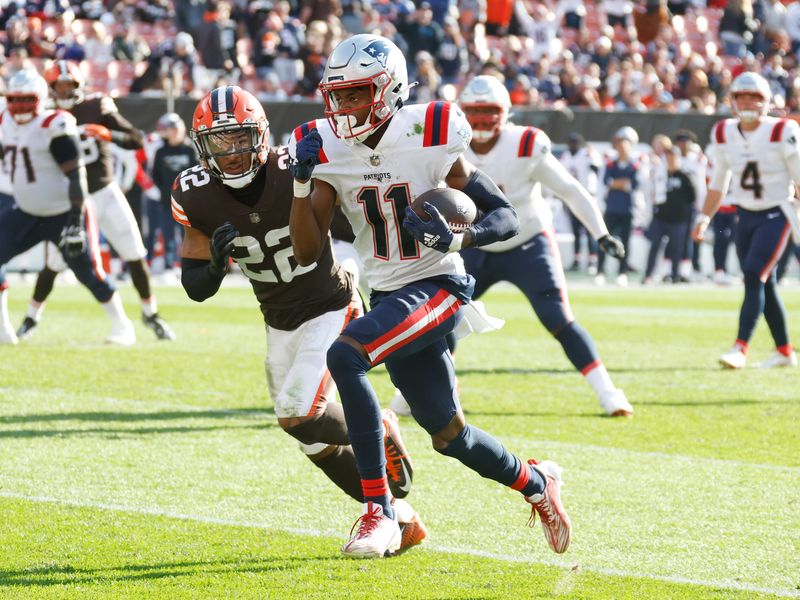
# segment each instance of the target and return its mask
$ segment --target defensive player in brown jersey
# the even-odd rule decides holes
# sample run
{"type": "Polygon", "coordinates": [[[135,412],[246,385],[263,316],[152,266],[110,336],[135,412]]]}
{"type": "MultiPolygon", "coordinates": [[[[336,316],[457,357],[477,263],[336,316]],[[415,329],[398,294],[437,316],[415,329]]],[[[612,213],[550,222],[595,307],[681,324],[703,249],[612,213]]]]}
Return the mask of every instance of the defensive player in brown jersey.
{"type": "MultiPolygon", "coordinates": [[[[363,501],[362,489],[341,406],[334,401],[335,386],[326,366],[326,350],[348,322],[362,314],[362,304],[350,274],[343,270],[333,257],[330,242],[313,265],[298,266],[289,237],[289,221],[293,192],[293,178],[287,169],[288,155],[286,148],[268,148],[269,125],[263,108],[253,95],[236,86],[215,88],[196,106],[191,133],[202,164],[179,173],[173,186],[172,203],[173,217],[186,229],[182,249],[182,283],[189,297],[199,303],[216,294],[233,258],[250,281],[266,323],[268,353],[266,361],[267,380],[280,426],[299,442],[302,450],[339,488],[358,501],[363,501]]],[[[396,417],[388,408],[383,415],[387,468],[395,497],[404,498],[411,487],[412,466],[401,438],[396,417]]],[[[403,500],[395,500],[403,529],[403,550],[422,541],[427,533],[416,512],[403,500]]]]}
{"type": "MultiPolygon", "coordinates": [[[[149,270],[145,261],[146,251],[132,210],[114,177],[113,157],[110,146],[111,142],[122,148],[134,150],[143,147],[142,133],[122,116],[111,98],[103,94],[85,94],[83,77],[77,64],[62,60],[56,62],[44,74],[57,107],[70,112],[76,118],[81,134],[81,145],[87,172],[88,190],[95,208],[99,229],[120,257],[127,263],[133,284],[141,298],[142,318],[145,325],[154,331],[158,338],[164,340],[175,340],[175,334],[158,313],[156,299],[151,290],[149,270]]],[[[45,301],[52,290],[57,273],[65,269],[66,265],[54,245],[47,245],[46,250],[46,263],[38,278],[26,317],[18,331],[18,337],[23,338],[30,336],[41,318],[45,301]]],[[[135,341],[135,333],[131,327],[128,337],[131,344],[135,341]]]]}

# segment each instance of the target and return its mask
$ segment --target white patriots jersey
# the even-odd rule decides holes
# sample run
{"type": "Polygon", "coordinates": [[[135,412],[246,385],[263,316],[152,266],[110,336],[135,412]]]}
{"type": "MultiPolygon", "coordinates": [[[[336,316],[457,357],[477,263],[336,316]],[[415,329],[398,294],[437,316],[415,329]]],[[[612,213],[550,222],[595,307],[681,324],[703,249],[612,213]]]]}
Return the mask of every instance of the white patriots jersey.
{"type": "Polygon", "coordinates": [[[79,136],[75,118],[66,111],[46,110],[28,122],[20,125],[6,111],[0,115],[0,126],[4,148],[3,168],[11,179],[14,199],[17,205],[26,213],[37,216],[53,216],[67,212],[71,207],[68,195],[68,181],[49,149],[52,139],[66,135],[79,136]]]}
{"type": "MultiPolygon", "coordinates": [[[[786,159],[791,156],[800,154],[800,127],[794,120],[763,117],[758,128],[751,132],[740,132],[737,119],[725,119],[715,125],[711,133],[711,142],[705,151],[715,173],[719,168],[728,173],[730,184],[729,196],[732,204],[748,210],[763,211],[780,205],[794,197],[794,186],[786,159]]],[[[726,189],[721,189],[724,197],[726,189]]]]}
{"type": "Polygon", "coordinates": [[[598,187],[598,174],[602,166],[599,153],[589,146],[583,146],[573,155],[568,149],[562,153],[559,159],[562,164],[567,170],[590,194],[596,195],[598,187]]]}
{"type": "Polygon", "coordinates": [[[552,214],[542,195],[541,184],[534,178],[534,172],[547,155],[551,153],[551,143],[549,137],[539,128],[507,124],[502,129],[497,143],[485,154],[477,154],[470,148],[465,155],[468,160],[486,174],[501,188],[516,211],[520,225],[518,234],[510,239],[481,246],[481,250],[492,252],[505,252],[518,246],[548,228],[552,226],[552,214]]]}
{"type": "Polygon", "coordinates": [[[296,143],[315,127],[323,139],[323,147],[312,177],[330,184],[336,191],[341,208],[351,225],[355,236],[354,246],[364,265],[364,274],[372,290],[392,291],[419,280],[438,276],[466,273],[459,253],[442,253],[417,242],[402,226],[405,210],[415,197],[431,189],[444,186],[445,178],[454,163],[469,146],[472,132],[463,113],[456,105],[444,102],[433,102],[426,104],[403,106],[392,118],[375,150],[359,142],[349,147],[336,137],[327,119],[312,121],[296,128],[289,142],[290,156],[296,157],[296,143]]]}

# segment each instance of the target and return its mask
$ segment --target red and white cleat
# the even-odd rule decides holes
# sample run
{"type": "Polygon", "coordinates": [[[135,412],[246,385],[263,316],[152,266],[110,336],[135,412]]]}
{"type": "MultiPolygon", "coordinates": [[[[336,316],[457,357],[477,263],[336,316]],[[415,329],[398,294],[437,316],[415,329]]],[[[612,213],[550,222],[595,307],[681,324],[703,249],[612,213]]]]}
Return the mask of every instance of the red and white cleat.
{"type": "Polygon", "coordinates": [[[346,556],[356,558],[381,558],[395,553],[400,547],[402,538],[396,514],[394,519],[385,516],[381,505],[372,502],[364,503],[364,512],[356,521],[351,529],[349,541],[342,548],[342,553],[346,556]]]}
{"type": "Polygon", "coordinates": [[[396,498],[405,498],[410,492],[413,476],[413,466],[407,449],[400,434],[398,419],[395,413],[390,409],[383,409],[382,414],[384,429],[384,444],[388,484],[392,495],[396,498]]]}
{"type": "Polygon", "coordinates": [[[557,553],[564,553],[569,546],[571,535],[571,523],[560,499],[561,476],[562,468],[552,461],[537,462],[534,458],[527,462],[544,477],[546,485],[543,494],[535,494],[524,499],[532,505],[531,515],[528,523],[528,527],[534,527],[538,512],[546,539],[552,550],[557,553]]]}
{"type": "Polygon", "coordinates": [[[410,504],[404,500],[395,498],[393,501],[393,505],[398,521],[401,532],[401,540],[400,549],[394,554],[399,554],[420,543],[427,537],[427,529],[416,511],[412,508],[410,504]]]}

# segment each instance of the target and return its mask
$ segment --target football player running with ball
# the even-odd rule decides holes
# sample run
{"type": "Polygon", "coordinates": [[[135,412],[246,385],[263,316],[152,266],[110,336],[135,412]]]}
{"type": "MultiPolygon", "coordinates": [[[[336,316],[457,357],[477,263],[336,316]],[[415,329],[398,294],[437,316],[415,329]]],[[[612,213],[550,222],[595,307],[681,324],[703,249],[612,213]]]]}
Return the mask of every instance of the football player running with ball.
{"type": "Polygon", "coordinates": [[[795,121],[767,116],[771,95],[769,84],[764,78],[754,72],[743,72],[732,83],[730,89],[735,118],[719,121],[712,130],[710,143],[706,150],[712,169],[708,192],[702,212],[698,217],[693,232],[693,239],[702,241],[710,221],[722,203],[729,185],[731,202],[738,207],[739,220],[735,237],[735,245],[744,276],[745,292],[740,312],[737,338],[732,348],[720,357],[720,363],[724,368],[737,369],[745,367],[749,342],[759,317],[763,313],[776,346],[774,354],[758,366],[767,367],[797,367],[797,357],[789,340],[784,306],[778,294],[775,268],[786,247],[792,229],[800,236],[800,226],[792,206],[796,183],[800,183],[800,128],[795,121]]]}
{"type": "MultiPolygon", "coordinates": [[[[110,143],[129,150],[142,148],[143,141],[142,134],[120,114],[112,98],[102,94],[85,94],[83,77],[77,64],[69,61],[58,60],[44,74],[57,107],[72,114],[77,121],[81,137],[81,148],[87,172],[88,190],[94,205],[100,231],[128,266],[132,282],[141,300],[142,322],[162,340],[173,340],[176,336],[166,322],[159,316],[156,299],[151,289],[150,274],[145,260],[146,252],[137,223],[129,204],[114,177],[113,160],[110,143]]],[[[20,338],[31,336],[42,317],[45,302],[52,290],[57,273],[67,267],[53,245],[46,245],[46,266],[39,274],[26,316],[18,331],[20,338]]],[[[135,343],[135,333],[132,326],[128,333],[128,343],[135,343]]]]}
{"type": "Polygon", "coordinates": [[[372,290],[370,312],[348,324],[328,352],[328,366],[340,392],[365,498],[363,511],[342,551],[347,556],[368,558],[385,556],[399,545],[400,533],[387,482],[378,400],[366,372],[384,362],[394,384],[408,400],[415,420],[430,434],[435,450],[456,459],[483,476],[520,491],[532,507],[531,526],[539,514],[548,543],[555,552],[566,552],[572,527],[560,499],[560,467],[552,462],[524,461],[513,455],[494,436],[466,423],[458,401],[453,362],[445,339],[462,317],[461,307],[470,301],[475,280],[465,272],[459,249],[502,241],[516,235],[519,223],[513,209],[495,183],[463,158],[472,136],[470,127],[459,107],[442,101],[404,107],[409,88],[405,57],[391,41],[378,35],[361,34],[342,41],[329,56],[320,86],[327,120],[312,121],[297,128],[289,143],[295,186],[290,230],[295,256],[300,264],[313,264],[326,251],[329,226],[337,201],[353,227],[356,247],[364,263],[364,273],[372,290]],[[462,233],[453,234],[437,209],[427,206],[431,219],[425,223],[409,206],[413,198],[445,183],[468,194],[485,215],[462,233]]]}
{"type": "MultiPolygon", "coordinates": [[[[177,175],[172,194],[172,216],[186,229],[182,249],[182,283],[189,297],[199,303],[216,294],[233,258],[250,281],[265,320],[268,352],[265,365],[269,388],[280,426],[300,443],[303,453],[346,493],[361,503],[364,497],[341,405],[333,401],[337,390],[325,364],[327,349],[346,325],[362,313],[362,305],[351,278],[333,259],[330,242],[326,237],[317,260],[300,267],[294,259],[288,233],[293,179],[287,168],[288,156],[285,147],[272,149],[268,145],[269,125],[264,109],[253,95],[235,86],[215,88],[200,101],[194,113],[191,134],[202,163],[177,175]]],[[[412,466],[400,434],[396,416],[388,409],[379,417],[378,428],[385,444],[393,491],[399,499],[407,495],[411,486],[412,466]]],[[[401,551],[421,542],[427,531],[410,504],[398,499],[395,504],[403,529],[401,551]]]]}
{"type": "Polygon", "coordinates": [[[100,260],[96,226],[90,205],[84,205],[88,194],[86,187],[86,170],[82,159],[76,121],[69,113],[43,109],[48,94],[46,81],[33,69],[22,69],[12,77],[7,88],[7,109],[0,114],[0,138],[3,144],[3,167],[11,182],[15,205],[0,212],[0,328],[2,343],[14,344],[18,341],[9,320],[6,305],[7,283],[2,267],[14,257],[45,240],[52,242],[81,283],[88,288],[110,317],[112,326],[106,341],[125,345],[134,327],[126,315],[119,295],[103,270],[100,260]]]}

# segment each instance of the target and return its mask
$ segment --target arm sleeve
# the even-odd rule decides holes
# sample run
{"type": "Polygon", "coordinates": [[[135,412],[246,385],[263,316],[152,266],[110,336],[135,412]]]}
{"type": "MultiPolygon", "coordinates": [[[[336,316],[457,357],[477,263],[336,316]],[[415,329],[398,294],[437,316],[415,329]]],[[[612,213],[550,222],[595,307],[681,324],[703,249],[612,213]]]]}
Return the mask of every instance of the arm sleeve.
{"type": "Polygon", "coordinates": [[[181,282],[189,298],[197,302],[202,302],[216,294],[221,284],[223,278],[219,278],[212,275],[209,269],[210,264],[210,260],[204,260],[188,258],[183,257],[181,261],[182,272],[181,275],[181,282]]]}
{"type": "Polygon", "coordinates": [[[596,202],[588,192],[564,167],[552,154],[547,154],[533,172],[534,178],[540,182],[564,201],[575,215],[587,228],[595,239],[607,235],[608,231],[596,202]]]}
{"type": "Polygon", "coordinates": [[[519,222],[515,210],[505,197],[503,193],[489,177],[479,170],[475,170],[462,191],[472,198],[476,205],[484,214],[482,218],[473,224],[470,228],[472,235],[472,246],[481,246],[508,239],[516,235],[519,229],[519,222]]]}
{"type": "Polygon", "coordinates": [[[712,143],[707,150],[707,155],[709,160],[711,173],[710,172],[708,189],[720,191],[724,197],[727,191],[731,176],[731,171],[724,154],[718,146],[712,143]]]}
{"type": "Polygon", "coordinates": [[[143,136],[141,131],[136,128],[126,119],[120,114],[113,100],[109,97],[103,97],[101,100],[102,125],[106,126],[111,132],[112,142],[122,148],[132,150],[136,150],[143,147],[143,136]]]}

